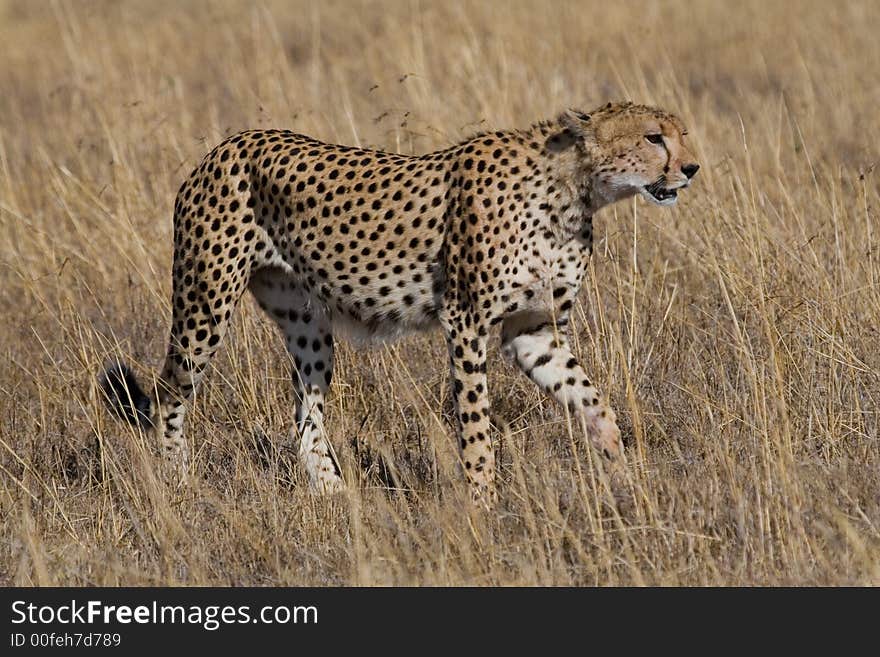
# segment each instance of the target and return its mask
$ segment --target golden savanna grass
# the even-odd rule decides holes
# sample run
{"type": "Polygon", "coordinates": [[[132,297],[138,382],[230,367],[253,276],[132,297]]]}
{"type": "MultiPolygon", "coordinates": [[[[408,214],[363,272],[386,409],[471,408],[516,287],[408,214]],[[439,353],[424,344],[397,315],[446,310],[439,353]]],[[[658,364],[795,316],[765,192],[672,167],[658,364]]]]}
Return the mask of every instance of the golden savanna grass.
{"type": "Polygon", "coordinates": [[[880,171],[880,15],[874,3],[584,2],[57,2],[0,2],[0,583],[30,585],[214,584],[225,585],[600,585],[875,584],[880,582],[880,225],[880,171]],[[683,116],[702,170],[677,207],[660,209],[634,199],[599,213],[593,269],[576,307],[573,335],[577,353],[617,409],[628,450],[628,493],[617,506],[599,478],[584,437],[535,386],[492,351],[489,372],[503,488],[494,514],[471,507],[457,466],[444,342],[439,334],[418,335],[370,350],[342,344],[330,396],[328,425],[350,489],[332,500],[311,496],[286,440],[293,407],[288,358],[275,329],[248,298],[186,421],[195,455],[191,482],[178,488],[161,479],[152,439],[109,416],[96,389],[97,374],[115,357],[130,361],[148,383],[163,360],[170,314],[171,210],[176,191],[189,170],[224,136],[248,127],[284,127],[329,140],[415,154],[443,147],[485,128],[525,126],[571,105],[583,109],[622,98],[659,105],[683,116]]]}

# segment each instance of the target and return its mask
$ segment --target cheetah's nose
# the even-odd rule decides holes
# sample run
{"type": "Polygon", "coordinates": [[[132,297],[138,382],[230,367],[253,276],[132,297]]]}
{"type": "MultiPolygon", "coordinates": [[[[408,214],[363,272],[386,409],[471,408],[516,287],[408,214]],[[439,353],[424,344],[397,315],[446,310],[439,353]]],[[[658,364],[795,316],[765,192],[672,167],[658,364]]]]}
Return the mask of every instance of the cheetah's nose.
{"type": "Polygon", "coordinates": [[[698,171],[700,167],[697,163],[693,163],[683,165],[681,169],[683,174],[689,179],[693,178],[693,177],[698,171]]]}

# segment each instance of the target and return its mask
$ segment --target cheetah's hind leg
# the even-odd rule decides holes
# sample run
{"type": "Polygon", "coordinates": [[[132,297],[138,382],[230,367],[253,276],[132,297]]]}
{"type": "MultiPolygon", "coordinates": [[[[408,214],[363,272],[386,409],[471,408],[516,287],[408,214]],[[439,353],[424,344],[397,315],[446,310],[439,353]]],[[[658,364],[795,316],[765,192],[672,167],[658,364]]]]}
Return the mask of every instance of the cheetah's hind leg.
{"type": "Polygon", "coordinates": [[[192,266],[186,254],[175,252],[173,275],[172,318],[166,358],[159,380],[154,389],[143,392],[127,366],[117,364],[106,371],[100,381],[105,398],[116,414],[132,423],[156,432],[160,449],[171,470],[168,474],[181,481],[189,469],[189,447],[184,435],[183,426],[187,403],[192,400],[203,377],[226,332],[247,277],[246,268],[236,268],[224,277],[221,262],[201,261],[192,266]]]}
{"type": "Polygon", "coordinates": [[[250,289],[261,307],[278,325],[285,339],[286,346],[293,359],[292,375],[296,400],[296,423],[291,430],[292,438],[299,437],[298,455],[300,463],[307,472],[312,490],[319,493],[336,492],[344,488],[341,470],[331,444],[327,439],[323,421],[325,396],[331,384],[333,364],[333,338],[329,318],[319,304],[313,302],[296,281],[279,268],[267,268],[256,273],[250,283],[250,289]]]}

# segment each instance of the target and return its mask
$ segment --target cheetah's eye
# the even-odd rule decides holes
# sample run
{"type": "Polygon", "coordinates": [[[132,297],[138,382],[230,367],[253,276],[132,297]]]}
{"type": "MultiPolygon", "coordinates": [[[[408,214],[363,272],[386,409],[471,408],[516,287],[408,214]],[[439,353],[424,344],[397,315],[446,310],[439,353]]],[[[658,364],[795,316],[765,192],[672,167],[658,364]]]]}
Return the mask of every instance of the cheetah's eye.
{"type": "Polygon", "coordinates": [[[663,139],[662,134],[649,134],[645,136],[646,140],[651,143],[659,145],[663,143],[663,139]]]}

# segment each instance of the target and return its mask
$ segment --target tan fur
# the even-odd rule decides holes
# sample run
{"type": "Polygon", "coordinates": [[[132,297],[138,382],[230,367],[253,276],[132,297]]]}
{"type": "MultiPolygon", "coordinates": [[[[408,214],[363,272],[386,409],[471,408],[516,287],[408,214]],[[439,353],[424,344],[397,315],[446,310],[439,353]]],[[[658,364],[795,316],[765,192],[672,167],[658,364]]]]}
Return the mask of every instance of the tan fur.
{"type": "Polygon", "coordinates": [[[696,171],[679,119],[660,110],[626,103],[607,105],[587,114],[573,110],[527,129],[484,133],[438,153],[408,156],[328,144],[284,130],[252,130],[235,135],[213,149],[181,187],[174,208],[173,316],[170,342],[159,393],[150,410],[166,451],[183,463],[186,451],[182,433],[184,406],[222,340],[239,297],[249,288],[266,312],[278,322],[294,360],[300,457],[316,490],[338,490],[342,477],[323,428],[323,401],[331,380],[334,331],[381,339],[440,325],[448,340],[463,469],[477,497],[492,499],[495,465],[490,436],[485,350],[492,326],[502,324],[503,350],[537,383],[578,416],[596,447],[610,462],[619,459],[622,448],[614,416],[571,353],[563,330],[592,251],[592,214],[607,204],[640,192],[652,201],[669,203],[696,171]]]}

